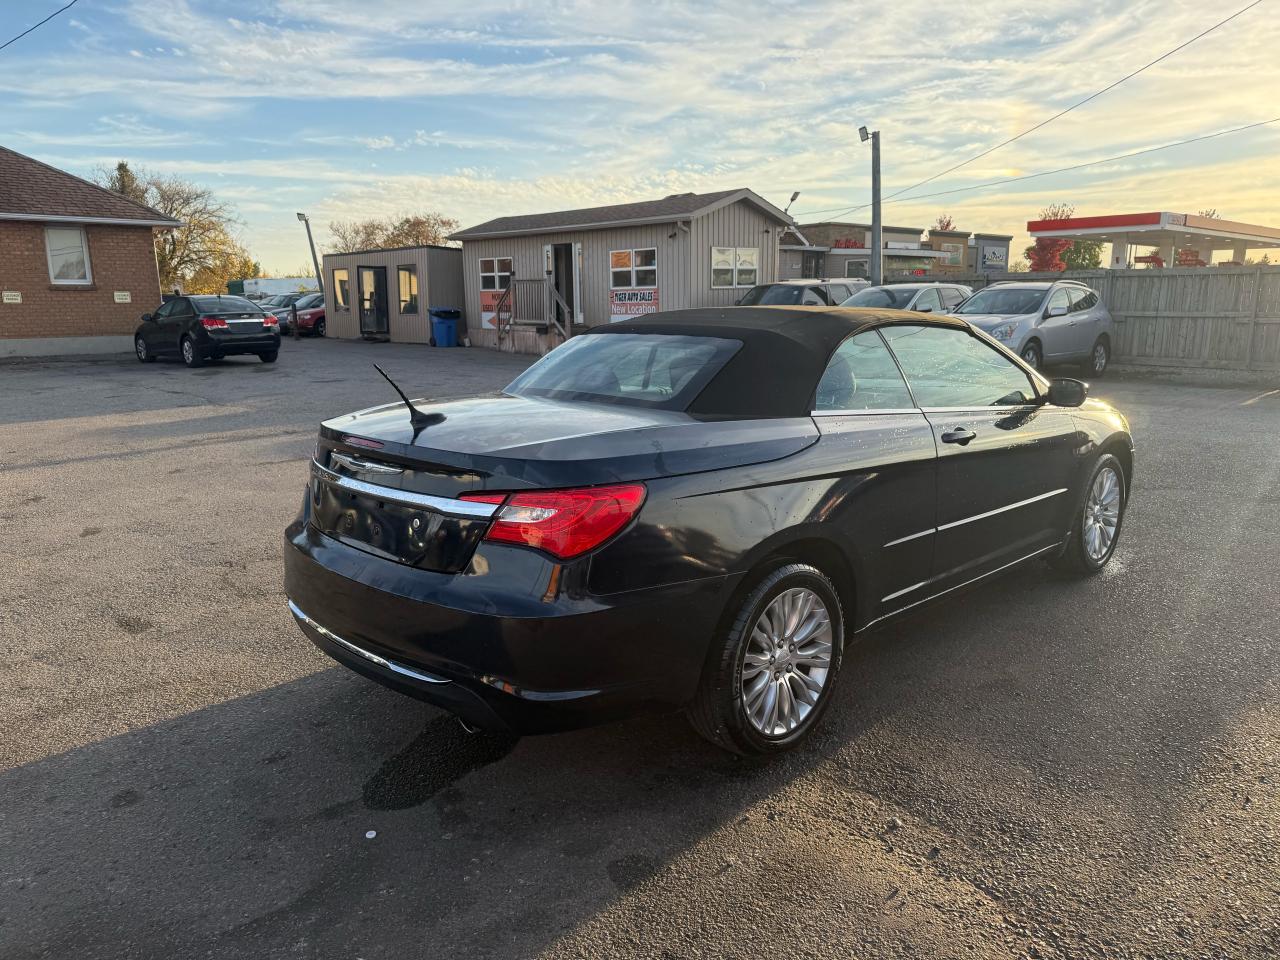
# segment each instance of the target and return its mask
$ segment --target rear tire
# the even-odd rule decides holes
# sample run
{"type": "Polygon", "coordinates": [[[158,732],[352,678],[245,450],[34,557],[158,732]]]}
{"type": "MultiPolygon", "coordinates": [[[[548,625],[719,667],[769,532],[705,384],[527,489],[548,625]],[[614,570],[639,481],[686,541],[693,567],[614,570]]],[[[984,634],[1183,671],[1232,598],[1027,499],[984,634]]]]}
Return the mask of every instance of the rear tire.
{"type": "Polygon", "coordinates": [[[808,736],[826,710],[838,677],[843,647],[843,613],[834,587],[821,571],[807,564],[791,563],[768,574],[742,600],[726,633],[713,639],[698,690],[687,712],[695,731],[719,747],[742,755],[766,755],[787,751],[808,736]]]}
{"type": "Polygon", "coordinates": [[[1020,355],[1023,361],[1036,370],[1040,370],[1043,365],[1043,356],[1039,341],[1033,340],[1024,345],[1020,355]]]}
{"type": "Polygon", "coordinates": [[[1074,521],[1064,551],[1050,560],[1051,566],[1064,572],[1080,576],[1091,576],[1102,570],[1113,556],[1120,536],[1127,504],[1127,492],[1124,472],[1118,459],[1110,454],[1102,454],[1095,463],[1076,508],[1074,521]]]}
{"type": "Polygon", "coordinates": [[[275,363],[278,357],[278,351],[269,351],[258,354],[261,361],[265,363],[275,363]]]}
{"type": "Polygon", "coordinates": [[[183,337],[181,344],[181,353],[184,364],[191,368],[201,367],[204,363],[204,359],[199,350],[190,337],[183,337]]]}
{"type": "Polygon", "coordinates": [[[1092,348],[1090,356],[1085,365],[1090,379],[1099,379],[1104,376],[1109,365],[1110,357],[1110,346],[1107,337],[1099,337],[1092,348]]]}

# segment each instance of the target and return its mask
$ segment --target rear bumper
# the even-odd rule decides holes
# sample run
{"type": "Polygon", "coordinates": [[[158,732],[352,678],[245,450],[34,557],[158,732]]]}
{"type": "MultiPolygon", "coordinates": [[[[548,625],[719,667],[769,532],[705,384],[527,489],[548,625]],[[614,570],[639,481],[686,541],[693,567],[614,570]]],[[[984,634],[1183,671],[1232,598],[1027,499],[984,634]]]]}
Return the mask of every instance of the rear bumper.
{"type": "Polygon", "coordinates": [[[221,337],[207,336],[201,339],[199,344],[204,355],[212,358],[235,355],[264,353],[279,350],[281,339],[278,333],[255,335],[240,335],[221,337]]]}
{"type": "Polygon", "coordinates": [[[481,728],[518,734],[549,732],[590,725],[639,713],[675,709],[692,698],[721,609],[737,578],[717,577],[606,597],[593,597],[565,584],[581,582],[572,568],[522,548],[483,544],[466,573],[454,575],[425,571],[368,554],[321,534],[299,519],[285,533],[285,586],[294,615],[304,633],[324,652],[351,669],[386,686],[445,709],[481,728]]]}

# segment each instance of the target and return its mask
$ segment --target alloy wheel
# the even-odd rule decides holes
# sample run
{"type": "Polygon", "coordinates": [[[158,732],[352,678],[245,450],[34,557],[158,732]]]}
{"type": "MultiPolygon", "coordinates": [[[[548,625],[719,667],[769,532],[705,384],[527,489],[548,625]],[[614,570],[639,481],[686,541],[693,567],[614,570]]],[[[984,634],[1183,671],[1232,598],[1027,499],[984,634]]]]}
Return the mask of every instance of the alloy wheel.
{"type": "Polygon", "coordinates": [[[1108,466],[1099,471],[1094,480],[1084,509],[1083,526],[1084,549],[1092,561],[1099,563],[1107,556],[1115,539],[1120,516],[1121,496],[1120,478],[1115,470],[1108,466]]]}
{"type": "Polygon", "coordinates": [[[827,606],[815,591],[799,587],[785,590],[773,599],[761,613],[750,633],[741,668],[741,692],[747,718],[757,731],[766,736],[784,736],[802,724],[817,704],[825,688],[831,665],[833,635],[827,606]]]}
{"type": "Polygon", "coordinates": [[[1095,375],[1099,375],[1105,371],[1108,363],[1108,354],[1107,347],[1100,342],[1094,346],[1093,357],[1093,367],[1095,375]]]}
{"type": "Polygon", "coordinates": [[[1022,360],[1034,369],[1039,369],[1040,363],[1039,353],[1034,346],[1025,349],[1022,354],[1022,360]]]}
{"type": "Polygon", "coordinates": [[[135,348],[136,354],[139,360],[145,362],[147,359],[147,348],[145,342],[140,338],[135,338],[135,348]]]}
{"type": "Polygon", "coordinates": [[[183,341],[182,350],[184,361],[189,364],[191,363],[194,357],[194,353],[193,346],[190,340],[187,339],[183,341]]]}

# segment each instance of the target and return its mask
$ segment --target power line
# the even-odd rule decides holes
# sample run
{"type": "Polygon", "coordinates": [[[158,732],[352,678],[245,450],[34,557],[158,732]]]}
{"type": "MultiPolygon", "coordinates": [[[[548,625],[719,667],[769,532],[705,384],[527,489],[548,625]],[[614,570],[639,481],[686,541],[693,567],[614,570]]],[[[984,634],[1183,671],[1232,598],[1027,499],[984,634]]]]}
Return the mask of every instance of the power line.
{"type": "Polygon", "coordinates": [[[62,7],[55,11],[45,18],[26,30],[0,45],[0,51],[31,33],[44,24],[50,21],[76,4],[80,0],[71,0],[62,7]]]}
{"type": "MultiPolygon", "coordinates": [[[[992,181],[980,184],[940,191],[934,193],[883,201],[883,203],[904,203],[918,200],[950,195],[1059,174],[1148,154],[1180,146],[1212,139],[1280,122],[1280,117],[1252,123],[1242,126],[1135,151],[1120,155],[1085,162],[1061,168],[992,181]]],[[[844,212],[851,213],[871,205],[867,203],[856,207],[849,208],[844,212]]]]}
{"type": "MultiPolygon", "coordinates": [[[[938,179],[994,152],[1042,128],[1057,119],[1095,99],[1187,47],[1263,2],[1263,0],[1253,0],[1253,2],[1139,68],[1031,127],[965,160],[910,186],[901,189],[884,198],[884,202],[938,179]]],[[[840,210],[842,215],[870,205],[863,204],[851,208],[837,207],[802,212],[796,216],[806,216],[840,210]]]]}

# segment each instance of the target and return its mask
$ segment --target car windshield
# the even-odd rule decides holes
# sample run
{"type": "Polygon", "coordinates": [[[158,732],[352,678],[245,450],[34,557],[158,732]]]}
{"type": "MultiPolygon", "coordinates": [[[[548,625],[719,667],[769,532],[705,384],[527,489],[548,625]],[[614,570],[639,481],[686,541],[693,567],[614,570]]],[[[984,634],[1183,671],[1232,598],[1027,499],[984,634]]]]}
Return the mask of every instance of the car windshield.
{"type": "Polygon", "coordinates": [[[896,309],[905,309],[919,288],[911,287],[893,287],[883,286],[865,288],[842,302],[841,306],[860,307],[884,307],[896,309]]]}
{"type": "Polygon", "coordinates": [[[954,313],[962,315],[971,314],[1018,315],[1028,314],[1036,312],[1046,293],[1045,289],[1009,288],[994,287],[981,290],[964,302],[954,313]]]}
{"type": "Polygon", "coordinates": [[[260,306],[245,298],[237,296],[195,296],[190,298],[195,308],[199,313],[210,315],[233,313],[249,313],[260,314],[264,312],[260,306]]]}
{"type": "Polygon", "coordinates": [[[272,295],[259,301],[259,305],[266,307],[278,306],[284,304],[284,299],[283,295],[272,295]]]}
{"type": "Polygon", "coordinates": [[[744,306],[759,305],[799,305],[807,288],[798,284],[768,284],[753,286],[741,299],[738,304],[744,306]]]}
{"type": "Polygon", "coordinates": [[[512,382],[506,389],[507,394],[571,401],[604,402],[683,411],[738,350],[742,342],[731,339],[678,335],[634,334],[606,334],[575,337],[542,358],[512,382]]]}
{"type": "Polygon", "coordinates": [[[298,300],[296,305],[301,309],[309,308],[321,305],[323,301],[322,295],[318,293],[313,293],[302,297],[298,300]]]}

